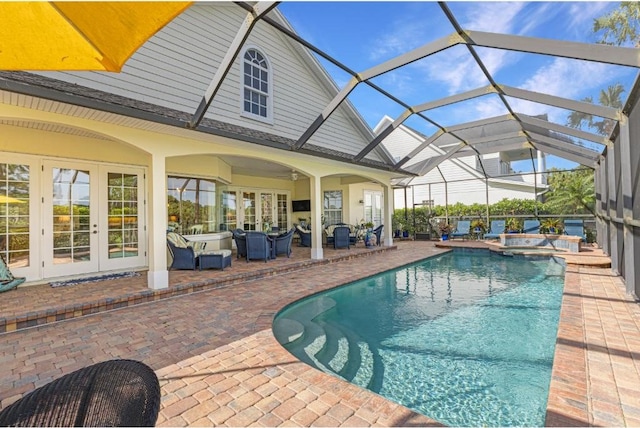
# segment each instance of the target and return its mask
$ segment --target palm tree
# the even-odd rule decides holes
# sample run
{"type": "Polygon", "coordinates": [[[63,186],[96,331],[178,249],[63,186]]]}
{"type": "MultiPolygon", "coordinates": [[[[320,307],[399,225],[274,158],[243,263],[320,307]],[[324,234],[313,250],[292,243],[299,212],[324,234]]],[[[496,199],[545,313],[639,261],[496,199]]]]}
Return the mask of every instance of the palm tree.
{"type": "MultiPolygon", "coordinates": [[[[613,120],[601,118],[599,121],[593,115],[580,112],[574,111],[567,117],[567,126],[575,128],[594,128],[599,135],[610,135],[613,130],[614,124],[613,120]]],[[[599,102],[601,105],[620,109],[622,106],[621,96],[625,91],[624,87],[619,83],[610,86],[605,90],[601,90],[599,97],[599,102]]],[[[593,103],[593,97],[587,97],[583,99],[584,102],[593,103]]]]}
{"type": "MultiPolygon", "coordinates": [[[[628,41],[636,47],[640,47],[640,35],[638,31],[640,24],[640,2],[621,2],[617,9],[608,14],[595,19],[593,27],[593,33],[603,32],[598,41],[600,43],[620,46],[628,41]]],[[[567,126],[578,128],[595,128],[600,135],[609,135],[613,129],[613,122],[606,119],[595,121],[593,116],[579,112],[571,112],[567,119],[567,126]]],[[[601,91],[598,102],[602,105],[617,108],[622,108],[621,96],[624,91],[623,86],[619,83],[601,91]]],[[[586,97],[583,101],[593,103],[593,97],[586,97]]]]}
{"type": "MultiPolygon", "coordinates": [[[[599,103],[604,106],[620,109],[622,108],[621,96],[625,91],[621,83],[616,84],[608,87],[606,91],[601,90],[599,98],[599,103]]],[[[598,133],[602,135],[610,135],[613,130],[614,122],[608,119],[605,119],[598,122],[594,122],[594,126],[598,129],[598,133]]]]}
{"type": "Polygon", "coordinates": [[[636,2],[621,2],[618,8],[614,10],[609,14],[598,18],[594,20],[593,33],[604,31],[598,43],[617,45],[619,46],[625,44],[628,40],[634,47],[639,47],[640,39],[638,31],[638,27],[640,22],[640,3],[636,2]]]}
{"type": "MultiPolygon", "coordinates": [[[[567,119],[567,126],[579,129],[585,127],[589,128],[593,126],[593,115],[576,111],[570,113],[567,119]]],[[[586,97],[581,101],[589,103],[593,103],[593,97],[586,97]]]]}
{"type": "Polygon", "coordinates": [[[551,190],[547,201],[550,211],[560,214],[574,214],[588,212],[594,215],[595,201],[594,175],[592,170],[577,170],[570,172],[560,172],[552,173],[549,178],[549,182],[551,190]]]}

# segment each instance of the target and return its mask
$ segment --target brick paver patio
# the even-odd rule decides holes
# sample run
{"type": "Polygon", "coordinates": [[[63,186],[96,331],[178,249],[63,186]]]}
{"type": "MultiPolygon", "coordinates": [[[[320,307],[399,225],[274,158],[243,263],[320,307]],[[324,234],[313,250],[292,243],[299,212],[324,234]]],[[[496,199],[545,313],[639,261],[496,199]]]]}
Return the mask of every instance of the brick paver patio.
{"type": "MultiPolygon", "coordinates": [[[[292,259],[281,258],[268,263],[235,261],[226,271],[170,272],[172,294],[158,295],[146,289],[146,276],[58,288],[40,285],[0,294],[0,305],[6,333],[0,335],[0,407],[4,407],[28,392],[72,370],[112,358],[133,358],[144,362],[156,370],[162,385],[162,403],[158,425],[169,426],[398,426],[438,424],[431,420],[369,392],[311,368],[293,358],[274,340],[270,327],[275,312],[301,297],[445,251],[430,242],[406,241],[387,251],[373,251],[362,248],[324,252],[329,260],[318,262],[308,260],[308,249],[298,247],[292,259]],[[45,323],[47,311],[52,322],[68,305],[75,318],[29,328],[29,322],[45,323]],[[110,310],[116,301],[122,308],[110,310]]],[[[640,306],[625,294],[622,281],[607,269],[568,265],[546,422],[556,426],[613,425],[640,426],[640,394],[636,393],[640,381],[640,306]]]]}

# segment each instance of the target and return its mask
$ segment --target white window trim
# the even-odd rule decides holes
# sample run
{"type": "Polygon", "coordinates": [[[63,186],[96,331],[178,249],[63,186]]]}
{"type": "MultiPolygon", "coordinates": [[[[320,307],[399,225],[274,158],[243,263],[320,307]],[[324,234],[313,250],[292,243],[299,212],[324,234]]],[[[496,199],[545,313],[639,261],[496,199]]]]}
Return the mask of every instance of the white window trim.
{"type": "MultiPolygon", "coordinates": [[[[323,199],[322,206],[322,214],[326,217],[324,218],[328,217],[327,212],[340,212],[340,222],[345,222],[344,213],[345,208],[344,205],[344,191],[335,189],[337,190],[326,189],[328,190],[324,190],[322,195],[323,199]],[[325,194],[329,192],[339,192],[340,194],[341,204],[341,208],[339,209],[325,209],[324,204],[325,194]]],[[[334,222],[329,223],[334,225],[334,222]]]]}
{"type": "Polygon", "coordinates": [[[274,123],[273,114],[273,67],[268,57],[263,50],[254,45],[246,45],[242,50],[239,56],[240,71],[239,92],[239,96],[240,116],[246,118],[272,125],[274,123]],[[245,53],[249,50],[255,50],[261,54],[267,63],[268,71],[268,78],[267,107],[267,117],[265,117],[244,111],[244,91],[245,87],[244,80],[244,75],[245,53]]]}

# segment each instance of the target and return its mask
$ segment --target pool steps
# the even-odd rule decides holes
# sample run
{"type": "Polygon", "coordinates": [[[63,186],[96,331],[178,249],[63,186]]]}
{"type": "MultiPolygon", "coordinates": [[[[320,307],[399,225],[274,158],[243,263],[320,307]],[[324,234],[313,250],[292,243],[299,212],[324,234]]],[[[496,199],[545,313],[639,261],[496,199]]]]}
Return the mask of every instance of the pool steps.
{"type": "Polygon", "coordinates": [[[325,372],[333,374],[362,387],[368,388],[375,385],[375,369],[382,370],[380,358],[376,358],[368,344],[360,337],[348,328],[334,323],[315,319],[321,314],[335,307],[336,303],[330,297],[324,297],[316,300],[310,300],[306,305],[304,301],[288,313],[288,318],[278,318],[274,326],[274,333],[279,341],[302,361],[325,372]],[[296,351],[303,349],[302,353],[296,351]]]}
{"type": "Polygon", "coordinates": [[[316,354],[316,358],[322,361],[327,361],[329,366],[334,372],[338,373],[343,369],[347,362],[347,356],[345,347],[348,347],[348,343],[340,343],[339,339],[341,335],[340,331],[330,324],[324,323],[322,325],[327,339],[323,348],[316,354]]]}

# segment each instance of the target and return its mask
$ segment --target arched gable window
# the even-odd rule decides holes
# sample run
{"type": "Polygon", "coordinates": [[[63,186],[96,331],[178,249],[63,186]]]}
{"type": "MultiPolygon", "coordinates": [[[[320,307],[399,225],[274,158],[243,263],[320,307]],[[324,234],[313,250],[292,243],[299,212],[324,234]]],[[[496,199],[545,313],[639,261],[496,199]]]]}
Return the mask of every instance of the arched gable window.
{"type": "Polygon", "coordinates": [[[242,97],[243,109],[243,113],[251,117],[263,120],[271,120],[272,116],[271,107],[271,79],[269,63],[264,55],[254,48],[248,48],[243,55],[243,93],[242,97]]]}

